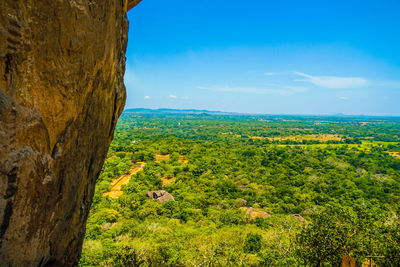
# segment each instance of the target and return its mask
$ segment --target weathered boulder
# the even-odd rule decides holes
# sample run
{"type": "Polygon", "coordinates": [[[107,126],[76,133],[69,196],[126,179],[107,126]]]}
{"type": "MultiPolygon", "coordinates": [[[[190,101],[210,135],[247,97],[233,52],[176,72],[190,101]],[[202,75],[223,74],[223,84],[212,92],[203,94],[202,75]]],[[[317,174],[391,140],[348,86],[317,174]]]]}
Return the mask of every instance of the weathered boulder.
{"type": "Polygon", "coordinates": [[[92,200],[95,182],[101,170],[117,120],[123,109],[126,96],[123,81],[128,25],[126,14],[128,0],[0,0],[0,266],[75,266],[79,260],[86,220],[92,200]]]}
{"type": "Polygon", "coordinates": [[[252,207],[248,207],[246,211],[246,215],[249,216],[250,221],[251,220],[253,220],[259,217],[262,218],[267,218],[271,215],[261,210],[258,210],[252,207]]]}
{"type": "Polygon", "coordinates": [[[158,202],[164,203],[165,202],[171,201],[175,201],[174,197],[169,193],[163,190],[158,190],[160,191],[147,191],[146,193],[147,197],[148,197],[158,202]]]}
{"type": "Polygon", "coordinates": [[[297,214],[290,214],[290,216],[294,218],[300,222],[303,223],[307,222],[306,221],[301,215],[297,214]]]}

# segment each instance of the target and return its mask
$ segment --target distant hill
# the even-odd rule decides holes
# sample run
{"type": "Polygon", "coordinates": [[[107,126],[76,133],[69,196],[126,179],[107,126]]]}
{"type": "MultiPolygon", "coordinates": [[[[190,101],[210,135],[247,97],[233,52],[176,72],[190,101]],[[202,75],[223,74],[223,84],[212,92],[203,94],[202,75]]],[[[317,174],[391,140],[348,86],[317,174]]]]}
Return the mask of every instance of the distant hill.
{"type": "Polygon", "coordinates": [[[204,110],[188,109],[169,109],[165,108],[157,109],[135,108],[131,109],[128,109],[124,110],[124,113],[134,113],[140,115],[154,115],[158,114],[161,115],[176,114],[189,115],[187,114],[196,115],[202,114],[219,115],[239,115],[240,113],[227,112],[215,111],[204,110]]]}
{"type": "Polygon", "coordinates": [[[142,117],[207,117],[212,116],[219,119],[233,116],[237,118],[255,120],[293,120],[326,121],[358,121],[363,122],[367,121],[371,122],[392,121],[399,121],[400,117],[392,116],[380,116],[358,115],[349,115],[341,113],[330,115],[327,114],[323,115],[306,115],[284,114],[261,114],[241,113],[205,110],[189,109],[171,109],[165,108],[157,109],[135,108],[124,110],[123,115],[127,116],[142,117]]]}

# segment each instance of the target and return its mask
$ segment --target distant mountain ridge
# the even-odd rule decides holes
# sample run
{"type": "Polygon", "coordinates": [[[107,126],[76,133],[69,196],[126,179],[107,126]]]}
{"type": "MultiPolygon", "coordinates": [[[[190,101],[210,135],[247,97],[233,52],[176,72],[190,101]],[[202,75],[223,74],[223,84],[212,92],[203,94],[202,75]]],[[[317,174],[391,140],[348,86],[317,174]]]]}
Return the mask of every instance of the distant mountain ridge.
{"type": "Polygon", "coordinates": [[[228,115],[243,115],[240,113],[229,112],[215,111],[204,110],[190,109],[173,109],[163,108],[157,109],[137,108],[130,108],[132,109],[128,109],[124,110],[124,113],[128,113],[149,114],[207,114],[228,115]]]}
{"type": "Polygon", "coordinates": [[[176,109],[162,108],[158,109],[140,108],[131,108],[123,110],[123,114],[132,113],[140,115],[229,115],[233,116],[238,115],[242,116],[269,117],[297,117],[328,118],[326,117],[335,118],[360,118],[358,119],[367,118],[385,118],[400,119],[400,116],[390,116],[368,115],[350,115],[342,113],[330,114],[265,114],[243,113],[235,112],[213,111],[208,110],[188,109],[176,109]]]}

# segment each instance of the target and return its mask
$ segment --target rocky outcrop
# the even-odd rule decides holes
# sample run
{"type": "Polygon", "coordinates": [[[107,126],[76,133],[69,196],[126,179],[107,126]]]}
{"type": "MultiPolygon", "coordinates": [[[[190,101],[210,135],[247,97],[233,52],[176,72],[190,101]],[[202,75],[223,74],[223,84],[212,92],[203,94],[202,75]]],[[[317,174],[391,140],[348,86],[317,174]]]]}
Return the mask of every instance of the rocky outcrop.
{"type": "Polygon", "coordinates": [[[253,220],[260,217],[261,218],[267,218],[271,215],[266,212],[259,210],[256,209],[252,207],[249,207],[246,211],[246,215],[248,216],[250,220],[253,220]]]}
{"type": "Polygon", "coordinates": [[[300,222],[302,223],[306,223],[306,221],[301,215],[297,214],[290,214],[289,216],[293,217],[294,218],[300,222]]]}
{"type": "Polygon", "coordinates": [[[128,0],[127,5],[127,11],[128,11],[134,7],[140,2],[142,1],[140,0],[128,0]]]}
{"type": "Polygon", "coordinates": [[[117,120],[123,109],[126,96],[123,81],[128,25],[126,14],[130,1],[124,0],[0,0],[0,266],[72,266],[78,264],[86,221],[93,195],[95,182],[101,170],[117,120]]]}
{"type": "Polygon", "coordinates": [[[158,202],[164,203],[165,202],[171,201],[175,201],[173,196],[169,193],[163,190],[159,190],[161,191],[147,191],[146,193],[147,197],[148,197],[158,202]]]}

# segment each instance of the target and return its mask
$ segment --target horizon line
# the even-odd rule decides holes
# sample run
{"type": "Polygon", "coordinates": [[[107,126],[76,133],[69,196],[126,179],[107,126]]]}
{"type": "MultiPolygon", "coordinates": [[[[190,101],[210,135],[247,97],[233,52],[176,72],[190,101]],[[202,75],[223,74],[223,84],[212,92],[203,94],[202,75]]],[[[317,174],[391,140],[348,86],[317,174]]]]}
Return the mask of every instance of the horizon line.
{"type": "Polygon", "coordinates": [[[228,113],[239,115],[255,115],[282,116],[331,116],[335,117],[346,116],[352,117],[350,116],[357,117],[391,117],[400,118],[400,115],[379,115],[375,114],[371,115],[361,114],[347,114],[339,112],[337,113],[327,114],[313,113],[315,114],[305,113],[261,113],[241,112],[233,111],[211,110],[207,109],[187,108],[154,108],[132,107],[125,107],[123,111],[124,112],[131,109],[135,109],[154,110],[154,111],[161,110],[170,110],[187,111],[191,110],[196,111],[205,111],[209,112],[228,113]]]}

